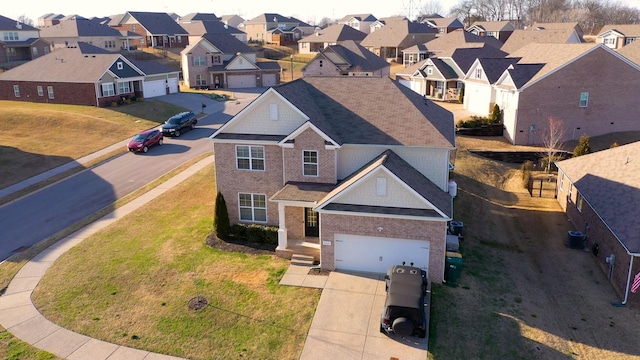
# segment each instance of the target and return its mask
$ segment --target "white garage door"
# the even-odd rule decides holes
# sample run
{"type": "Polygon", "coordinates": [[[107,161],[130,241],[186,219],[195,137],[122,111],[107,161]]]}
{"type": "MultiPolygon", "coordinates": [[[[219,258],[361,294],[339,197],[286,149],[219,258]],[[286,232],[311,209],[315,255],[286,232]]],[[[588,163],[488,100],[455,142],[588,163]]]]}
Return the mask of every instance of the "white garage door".
{"type": "Polygon", "coordinates": [[[179,91],[179,81],[177,77],[175,78],[169,78],[168,80],[169,90],[171,94],[178,93],[179,91]]]}
{"type": "Polygon", "coordinates": [[[166,95],[166,84],[165,80],[158,80],[154,81],[145,81],[143,84],[143,98],[150,98],[159,96],[166,95]]]}
{"type": "Polygon", "coordinates": [[[401,264],[404,260],[408,266],[412,261],[415,266],[428,271],[429,255],[429,240],[415,240],[388,238],[368,237],[364,236],[341,234],[335,234],[335,265],[336,269],[385,273],[390,266],[401,264]]]}
{"type": "Polygon", "coordinates": [[[277,85],[276,82],[276,75],[274,74],[266,74],[264,75],[263,76],[263,86],[265,87],[269,87],[277,85]]]}
{"type": "Polygon", "coordinates": [[[488,114],[489,112],[490,93],[487,93],[487,89],[480,86],[475,86],[469,83],[465,87],[464,99],[467,110],[481,114],[488,114]]]}
{"type": "Polygon", "coordinates": [[[256,87],[256,75],[230,75],[227,79],[228,84],[228,88],[245,88],[256,87]]]}

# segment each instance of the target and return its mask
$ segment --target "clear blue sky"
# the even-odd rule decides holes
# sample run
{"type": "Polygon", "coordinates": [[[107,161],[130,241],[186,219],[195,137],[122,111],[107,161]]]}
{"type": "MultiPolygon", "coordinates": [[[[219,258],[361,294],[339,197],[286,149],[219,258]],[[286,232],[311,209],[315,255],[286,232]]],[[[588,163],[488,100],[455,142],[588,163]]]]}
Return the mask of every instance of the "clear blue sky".
{"type": "MultiPolygon", "coordinates": [[[[303,21],[318,22],[324,17],[335,18],[340,18],[347,14],[370,13],[377,17],[383,17],[401,14],[407,16],[412,3],[412,18],[417,14],[417,10],[421,5],[429,3],[430,0],[328,0],[320,1],[280,0],[276,1],[254,0],[152,0],[118,1],[64,0],[60,1],[44,0],[36,0],[18,1],[4,0],[0,10],[0,15],[14,19],[24,14],[37,24],[37,18],[48,13],[54,13],[66,15],[77,14],[88,18],[114,15],[130,11],[171,12],[183,15],[194,12],[208,13],[212,12],[217,15],[238,14],[244,18],[249,19],[266,12],[296,17],[303,21]]],[[[438,0],[444,16],[451,7],[457,4],[460,0],[438,0]]],[[[634,7],[640,8],[640,0],[618,0],[623,4],[634,7]]]]}

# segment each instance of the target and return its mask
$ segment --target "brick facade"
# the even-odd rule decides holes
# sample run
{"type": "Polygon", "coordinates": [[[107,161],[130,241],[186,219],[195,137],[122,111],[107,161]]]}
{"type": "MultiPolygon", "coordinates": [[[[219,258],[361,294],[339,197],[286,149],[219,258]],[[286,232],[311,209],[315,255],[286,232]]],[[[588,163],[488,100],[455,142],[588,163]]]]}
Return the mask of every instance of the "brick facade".
{"type": "Polygon", "coordinates": [[[78,105],[97,106],[96,89],[95,84],[83,83],[56,83],[40,82],[18,81],[0,81],[0,100],[6,100],[23,101],[45,103],[69,104],[78,105]],[[48,86],[52,86],[54,91],[54,98],[50,100],[48,92],[48,86]],[[20,90],[20,97],[16,97],[14,93],[14,85],[18,85],[20,90]],[[43,96],[38,96],[38,86],[42,86],[43,92],[43,96]]]}
{"type": "Polygon", "coordinates": [[[295,143],[293,148],[283,148],[284,158],[284,169],[285,183],[290,181],[295,182],[306,182],[336,184],[336,155],[335,150],[329,150],[325,149],[325,143],[324,139],[311,129],[307,129],[300,134],[295,138],[295,143]],[[303,176],[303,150],[313,150],[318,151],[318,176],[303,176]]]}
{"type": "MultiPolygon", "coordinates": [[[[580,211],[577,207],[577,201],[579,190],[573,187],[570,200],[568,193],[570,181],[565,177],[562,186],[560,190],[560,182],[563,175],[558,175],[558,201],[561,207],[565,212],[577,231],[581,231],[587,235],[586,242],[586,246],[590,250],[596,264],[607,276],[611,284],[621,300],[624,299],[628,276],[629,266],[631,257],[602,220],[585,200],[580,211]],[[616,255],[612,273],[604,259],[612,254],[616,255]],[[596,256],[593,252],[593,248],[596,243],[599,249],[596,256]]],[[[636,305],[640,305],[640,293],[634,294],[629,292],[628,301],[636,305]]],[[[631,282],[633,278],[640,270],[640,258],[636,258],[633,265],[631,282]]]]}
{"type": "Polygon", "coordinates": [[[440,284],[444,279],[446,222],[374,217],[339,215],[333,214],[321,214],[320,223],[320,231],[321,241],[330,241],[332,245],[321,245],[321,265],[324,270],[335,270],[335,234],[352,234],[365,236],[425,240],[430,240],[429,258],[429,280],[440,284]],[[375,229],[381,225],[384,229],[383,235],[375,229]]]}
{"type": "Polygon", "coordinates": [[[640,103],[637,99],[637,94],[640,89],[640,72],[631,65],[603,49],[596,49],[521,92],[518,100],[517,128],[508,130],[515,139],[515,144],[542,143],[543,130],[547,127],[549,117],[561,119],[564,124],[566,139],[578,140],[581,135],[597,136],[608,133],[640,130],[640,122],[636,116],[640,111],[640,103]],[[581,92],[589,92],[587,108],[579,106],[581,92]],[[529,129],[533,124],[537,129],[531,135],[529,129]],[[611,104],[615,99],[615,105],[611,104]]]}

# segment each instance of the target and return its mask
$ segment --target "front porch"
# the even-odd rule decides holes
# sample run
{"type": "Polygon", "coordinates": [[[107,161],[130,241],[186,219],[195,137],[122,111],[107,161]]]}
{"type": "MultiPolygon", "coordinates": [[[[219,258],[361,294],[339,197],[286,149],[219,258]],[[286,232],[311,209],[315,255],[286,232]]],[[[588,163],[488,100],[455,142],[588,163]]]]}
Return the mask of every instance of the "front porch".
{"type": "Polygon", "coordinates": [[[288,247],[283,249],[278,246],[276,249],[276,255],[280,257],[288,259],[292,259],[296,255],[304,255],[313,258],[313,264],[319,264],[320,260],[320,241],[318,237],[306,237],[308,238],[296,239],[288,239],[288,247]]]}

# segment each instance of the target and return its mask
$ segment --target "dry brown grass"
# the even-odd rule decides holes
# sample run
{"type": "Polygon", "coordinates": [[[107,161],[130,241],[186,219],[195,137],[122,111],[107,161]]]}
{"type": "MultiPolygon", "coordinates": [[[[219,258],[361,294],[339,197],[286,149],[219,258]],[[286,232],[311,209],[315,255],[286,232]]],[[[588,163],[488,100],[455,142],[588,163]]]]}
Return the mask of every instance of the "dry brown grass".
{"type": "Polygon", "coordinates": [[[82,106],[31,103],[11,101],[0,101],[0,125],[4,129],[0,141],[0,161],[3,165],[0,169],[0,189],[104,148],[133,136],[136,132],[156,126],[169,116],[183,109],[158,101],[149,101],[113,108],[101,108],[82,106]]]}

